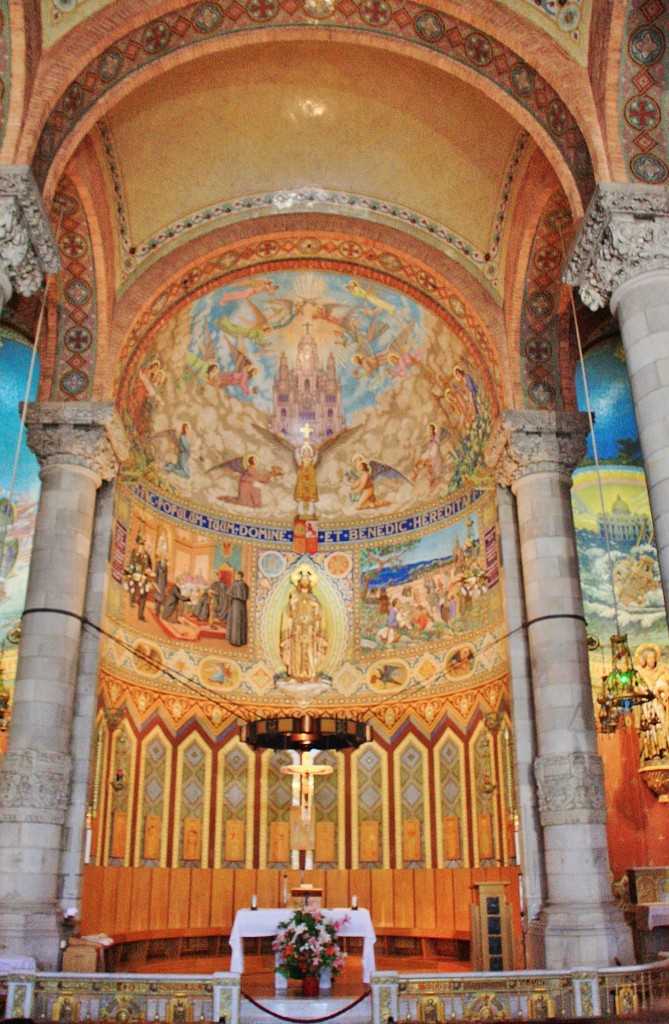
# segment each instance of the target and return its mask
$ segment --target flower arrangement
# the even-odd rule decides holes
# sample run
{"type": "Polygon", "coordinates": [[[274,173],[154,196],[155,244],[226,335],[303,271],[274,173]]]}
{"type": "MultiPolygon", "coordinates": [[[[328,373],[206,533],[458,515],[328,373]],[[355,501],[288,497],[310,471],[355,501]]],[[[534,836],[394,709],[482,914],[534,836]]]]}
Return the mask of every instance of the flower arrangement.
{"type": "Polygon", "coordinates": [[[289,920],[281,923],[272,947],[277,956],[276,970],[287,978],[301,978],[318,975],[323,968],[330,968],[333,977],[340,973],[344,965],[345,954],[337,940],[337,934],[342,925],[349,920],[348,915],[340,920],[328,920],[320,910],[310,910],[306,909],[297,909],[289,920]]]}

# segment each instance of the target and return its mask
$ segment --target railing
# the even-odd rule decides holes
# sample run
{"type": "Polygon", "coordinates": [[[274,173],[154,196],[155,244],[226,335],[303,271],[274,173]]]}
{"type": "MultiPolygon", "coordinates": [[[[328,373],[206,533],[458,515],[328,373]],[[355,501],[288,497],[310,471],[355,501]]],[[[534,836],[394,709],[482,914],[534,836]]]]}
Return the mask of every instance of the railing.
{"type": "Polygon", "coordinates": [[[394,972],[378,972],[372,976],[373,1024],[387,1024],[390,1018],[394,1021],[419,1021],[432,1024],[443,1021],[508,1021],[631,1016],[652,1008],[659,1000],[669,998],[669,962],[633,967],[576,970],[560,972],[549,971],[457,974],[401,974],[394,972]]]}
{"type": "MultiPolygon", "coordinates": [[[[389,1020],[404,1022],[495,1021],[592,1019],[630,1017],[650,1011],[662,1000],[669,1000],[669,960],[635,967],[551,971],[451,974],[400,974],[396,972],[378,972],[372,975],[372,1024],[388,1024],[389,1020]]],[[[140,1021],[194,1024],[225,1019],[226,1024],[240,1024],[240,975],[231,973],[200,975],[93,974],[22,972],[5,976],[7,1018],[31,1018],[38,1022],[57,1021],[61,1023],[93,1021],[135,1024],[140,1021]]]]}

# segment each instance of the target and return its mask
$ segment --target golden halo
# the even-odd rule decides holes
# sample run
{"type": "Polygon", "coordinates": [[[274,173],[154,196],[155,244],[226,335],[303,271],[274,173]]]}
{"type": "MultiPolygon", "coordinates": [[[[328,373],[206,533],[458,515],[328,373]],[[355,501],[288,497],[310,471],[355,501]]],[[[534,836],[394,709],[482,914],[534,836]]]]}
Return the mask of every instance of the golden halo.
{"type": "Polygon", "coordinates": [[[242,458],[242,465],[245,471],[248,467],[252,458],[257,462],[257,458],[256,453],[253,452],[245,454],[242,458]]]}
{"type": "Polygon", "coordinates": [[[656,656],[657,663],[660,661],[661,653],[661,649],[659,645],[651,642],[644,642],[635,649],[634,658],[638,658],[643,651],[649,650],[653,650],[656,656]]]}
{"type": "Polygon", "coordinates": [[[308,565],[301,565],[296,568],[290,576],[290,580],[294,587],[298,587],[300,579],[304,576],[308,576],[312,588],[315,586],[318,580],[318,576],[314,570],[308,565]]]}

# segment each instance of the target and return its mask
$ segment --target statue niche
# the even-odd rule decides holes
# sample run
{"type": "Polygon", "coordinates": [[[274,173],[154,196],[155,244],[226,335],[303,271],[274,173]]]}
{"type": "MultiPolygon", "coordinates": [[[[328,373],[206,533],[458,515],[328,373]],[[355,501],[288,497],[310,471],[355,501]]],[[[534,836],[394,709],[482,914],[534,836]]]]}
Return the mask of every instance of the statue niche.
{"type": "Polygon", "coordinates": [[[313,591],[317,581],[316,573],[309,566],[301,566],[290,576],[293,588],[281,619],[280,649],[281,657],[291,680],[301,683],[316,682],[319,678],[319,672],[327,654],[328,644],[323,617],[323,607],[313,591]]]}

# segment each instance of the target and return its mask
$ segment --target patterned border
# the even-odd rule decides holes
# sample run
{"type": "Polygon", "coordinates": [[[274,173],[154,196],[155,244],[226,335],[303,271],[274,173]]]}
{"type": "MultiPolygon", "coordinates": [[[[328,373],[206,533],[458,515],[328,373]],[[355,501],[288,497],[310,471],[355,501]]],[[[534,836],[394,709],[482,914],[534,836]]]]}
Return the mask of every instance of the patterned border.
{"type": "Polygon", "coordinates": [[[0,145],[3,141],[7,123],[11,82],[11,30],[9,14],[9,0],[0,0],[0,145]]]}
{"type": "Polygon", "coordinates": [[[532,244],[524,288],[521,324],[521,376],[526,404],[529,408],[564,409],[560,373],[559,350],[560,340],[560,324],[559,305],[562,286],[561,274],[564,260],[560,228],[568,228],[571,222],[570,211],[563,192],[559,190],[550,197],[541,215],[532,244]]]}
{"type": "Polygon", "coordinates": [[[313,30],[345,29],[409,42],[446,57],[489,79],[522,107],[542,127],[561,152],[585,204],[595,184],[588,147],[573,115],[555,90],[513,50],[462,21],[444,15],[409,0],[339,0],[330,19],[324,25],[316,24],[297,0],[231,0],[223,3],[199,0],[125,35],[87,66],[69,85],[48,116],[38,143],[34,161],[35,176],[43,186],[51,164],[60,147],[82,118],[104,95],[134,72],[186,47],[229,34],[308,26],[313,30]]]}
{"type": "Polygon", "coordinates": [[[626,160],[629,180],[640,181],[646,184],[664,184],[669,178],[669,135],[666,128],[666,106],[669,87],[669,48],[667,44],[667,29],[669,25],[669,12],[666,0],[630,0],[624,37],[619,90],[619,121],[623,153],[626,160]]]}
{"type": "Polygon", "coordinates": [[[69,177],[63,176],[54,204],[54,216],[62,219],[58,239],[62,268],[57,280],[58,291],[57,356],[52,382],[51,399],[72,400],[90,400],[92,396],[97,346],[98,329],[96,281],[92,242],[87,218],[75,186],[69,177]]]}
{"type": "Polygon", "coordinates": [[[313,187],[244,196],[203,208],[175,221],[137,246],[132,245],[122,178],[111,132],[105,120],[100,120],[99,128],[113,188],[120,244],[122,276],[127,280],[147,261],[188,233],[229,219],[234,222],[245,216],[257,216],[260,211],[283,213],[323,212],[352,213],[379,217],[415,230],[416,235],[426,235],[430,243],[453,256],[473,265],[474,271],[485,286],[499,295],[499,266],[497,258],[515,176],[530,136],[524,129],[520,131],[505,173],[488,250],[482,253],[458,234],[410,209],[362,195],[313,187]]]}

